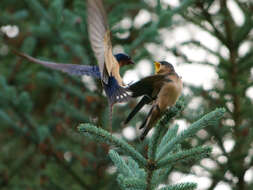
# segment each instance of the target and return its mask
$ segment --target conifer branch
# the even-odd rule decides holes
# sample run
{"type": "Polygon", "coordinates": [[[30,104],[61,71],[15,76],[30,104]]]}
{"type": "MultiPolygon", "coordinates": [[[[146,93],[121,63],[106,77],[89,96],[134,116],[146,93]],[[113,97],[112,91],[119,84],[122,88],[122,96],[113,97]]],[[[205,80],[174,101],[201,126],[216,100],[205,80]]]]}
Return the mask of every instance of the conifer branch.
{"type": "Polygon", "coordinates": [[[158,185],[164,183],[162,182],[166,181],[171,171],[172,171],[172,167],[168,167],[166,168],[158,169],[154,171],[153,176],[151,183],[151,189],[155,189],[158,185]]]}
{"type": "Polygon", "coordinates": [[[146,187],[145,179],[144,181],[143,179],[145,178],[145,174],[143,175],[144,170],[139,169],[137,163],[135,163],[130,157],[128,163],[124,160],[119,155],[116,151],[112,150],[110,150],[109,153],[109,155],[111,159],[117,167],[117,169],[120,174],[118,177],[118,180],[121,186],[125,189],[129,188],[140,189],[145,189],[146,187]]]}
{"type": "Polygon", "coordinates": [[[121,181],[123,181],[123,184],[124,188],[140,189],[141,190],[141,189],[145,189],[146,185],[147,184],[145,184],[143,179],[131,178],[125,178],[121,181]]]}
{"type": "Polygon", "coordinates": [[[126,176],[135,177],[134,173],[131,170],[127,165],[125,161],[121,158],[117,152],[113,150],[110,150],[109,153],[109,155],[111,159],[117,167],[118,171],[124,175],[126,176]]]}
{"type": "Polygon", "coordinates": [[[176,105],[167,110],[163,116],[162,119],[160,119],[156,125],[155,130],[155,131],[149,142],[148,155],[149,161],[148,159],[148,163],[147,170],[148,168],[147,174],[148,172],[147,181],[147,190],[151,189],[151,185],[153,176],[153,172],[155,171],[156,163],[154,162],[155,156],[156,151],[158,146],[159,140],[167,129],[168,128],[168,124],[173,117],[174,117],[183,109],[184,105],[182,98],[181,100],[177,101],[176,105]]]}
{"type": "Polygon", "coordinates": [[[170,142],[159,151],[156,156],[156,159],[159,160],[167,153],[171,151],[175,144],[182,142],[185,138],[187,138],[191,136],[201,129],[205,128],[205,127],[214,125],[223,115],[225,113],[225,109],[223,108],[219,108],[205,115],[200,119],[192,124],[191,124],[189,128],[185,130],[177,136],[173,138],[170,142]]]}
{"type": "Polygon", "coordinates": [[[70,165],[67,164],[64,160],[60,159],[56,153],[54,152],[52,152],[52,158],[53,156],[55,160],[66,172],[67,170],[67,172],[71,177],[77,181],[82,188],[86,190],[86,189],[89,190],[90,188],[90,186],[85,183],[84,179],[83,179],[72,169],[70,165]]]}
{"type": "Polygon", "coordinates": [[[159,161],[158,160],[157,167],[157,168],[161,168],[164,167],[169,166],[173,163],[179,162],[182,161],[193,160],[200,159],[207,156],[211,153],[211,148],[209,147],[195,147],[197,148],[188,149],[190,150],[181,151],[177,153],[173,154],[169,154],[159,161]]]}
{"type": "Polygon", "coordinates": [[[43,16],[43,18],[46,18],[48,22],[51,22],[50,16],[49,15],[45,9],[39,2],[38,0],[34,0],[30,1],[31,0],[25,0],[25,2],[30,8],[31,6],[31,10],[33,10],[34,14],[37,14],[35,15],[39,17],[43,16]]]}
{"type": "Polygon", "coordinates": [[[181,183],[183,184],[178,184],[165,187],[164,187],[159,190],[195,190],[193,189],[197,188],[197,184],[195,183],[181,183]]]}
{"type": "Polygon", "coordinates": [[[7,176],[8,181],[7,183],[4,178],[0,179],[0,187],[2,187],[3,189],[3,187],[8,185],[8,182],[9,182],[13,179],[12,178],[16,176],[25,164],[29,164],[28,163],[32,156],[36,153],[35,148],[36,147],[32,146],[28,148],[26,153],[19,158],[17,160],[13,166],[9,168],[8,173],[8,178],[7,176]]]}
{"type": "MultiPolygon", "coordinates": [[[[167,131],[165,135],[163,130],[167,130],[167,127],[165,127],[168,123],[182,108],[183,103],[179,101],[176,105],[169,110],[165,114],[156,126],[156,130],[149,143],[148,155],[148,159],[146,159],[138,152],[126,142],[113,136],[108,132],[100,128],[98,128],[90,124],[81,124],[77,129],[85,135],[106,143],[119,147],[124,152],[132,157],[128,158],[128,162],[121,158],[117,152],[113,150],[109,150],[109,156],[117,167],[119,172],[118,179],[120,186],[124,189],[132,188],[137,189],[143,189],[150,190],[155,188],[161,181],[165,175],[167,175],[170,170],[172,165],[178,162],[200,159],[209,155],[211,151],[211,147],[197,147],[187,150],[180,150],[180,143],[187,138],[194,135],[199,130],[207,126],[215,125],[225,112],[225,110],[221,108],[207,114],[193,124],[186,130],[177,135],[178,126],[177,125],[167,131]],[[145,167],[146,175],[143,169],[140,169],[138,165],[134,160],[136,160],[144,169],[145,167]],[[173,149],[176,153],[170,153],[173,149]],[[145,180],[140,180],[140,178],[147,179],[145,180]]],[[[181,184],[176,186],[168,186],[167,189],[194,189],[195,186],[188,187],[189,184],[181,184]]]]}
{"type": "Polygon", "coordinates": [[[108,143],[109,145],[113,145],[120,148],[123,151],[128,155],[132,156],[141,166],[146,166],[147,164],[147,162],[145,158],[130,145],[125,141],[121,139],[115,138],[117,137],[112,136],[112,134],[100,128],[97,128],[97,127],[90,124],[82,124],[78,126],[78,130],[83,134],[89,137],[95,138],[97,141],[108,143]]]}
{"type": "Polygon", "coordinates": [[[166,146],[166,145],[170,140],[176,136],[178,129],[178,127],[180,126],[176,125],[174,126],[168,130],[164,136],[163,136],[159,145],[157,149],[160,150],[161,150],[162,147],[166,146]]]}

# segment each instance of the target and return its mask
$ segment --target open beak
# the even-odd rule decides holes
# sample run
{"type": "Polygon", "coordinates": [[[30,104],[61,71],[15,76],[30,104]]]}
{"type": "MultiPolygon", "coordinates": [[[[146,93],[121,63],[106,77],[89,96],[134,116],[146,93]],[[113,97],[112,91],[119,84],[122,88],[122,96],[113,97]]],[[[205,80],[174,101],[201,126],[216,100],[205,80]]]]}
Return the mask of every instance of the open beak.
{"type": "Polygon", "coordinates": [[[155,74],[157,74],[160,70],[161,64],[158,62],[154,62],[155,68],[155,74]]]}

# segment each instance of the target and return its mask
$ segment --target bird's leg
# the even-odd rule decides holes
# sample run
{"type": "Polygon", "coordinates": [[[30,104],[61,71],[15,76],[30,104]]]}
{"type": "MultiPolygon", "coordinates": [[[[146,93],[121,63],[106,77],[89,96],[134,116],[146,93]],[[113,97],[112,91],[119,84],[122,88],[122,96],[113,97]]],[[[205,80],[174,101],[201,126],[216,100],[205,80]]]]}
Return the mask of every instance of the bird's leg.
{"type": "Polygon", "coordinates": [[[110,104],[109,109],[109,130],[112,135],[112,118],[113,108],[113,104],[110,104]]]}

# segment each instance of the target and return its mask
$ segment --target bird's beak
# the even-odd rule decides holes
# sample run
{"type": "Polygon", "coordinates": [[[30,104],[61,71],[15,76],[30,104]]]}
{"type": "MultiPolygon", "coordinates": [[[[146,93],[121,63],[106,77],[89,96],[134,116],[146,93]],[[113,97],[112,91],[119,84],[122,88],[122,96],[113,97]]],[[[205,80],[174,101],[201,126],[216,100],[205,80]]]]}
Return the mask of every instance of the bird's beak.
{"type": "Polygon", "coordinates": [[[158,62],[154,62],[155,68],[155,74],[157,74],[160,70],[161,64],[158,62]]]}
{"type": "Polygon", "coordinates": [[[131,60],[129,60],[128,64],[136,64],[131,60]]]}

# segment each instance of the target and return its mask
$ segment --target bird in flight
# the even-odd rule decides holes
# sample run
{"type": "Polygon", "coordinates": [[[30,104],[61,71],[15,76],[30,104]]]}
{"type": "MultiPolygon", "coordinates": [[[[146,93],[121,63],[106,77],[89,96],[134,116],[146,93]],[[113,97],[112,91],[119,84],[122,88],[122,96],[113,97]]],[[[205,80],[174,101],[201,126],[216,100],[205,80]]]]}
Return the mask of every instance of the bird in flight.
{"type": "Polygon", "coordinates": [[[181,94],[183,86],[181,78],[175,71],[173,65],[165,61],[155,62],[155,75],[150,76],[146,77],[135,83],[129,86],[128,88],[132,93],[132,97],[136,98],[137,97],[143,96],[139,103],[135,107],[132,111],[128,116],[124,123],[126,124],[142,109],[144,105],[152,103],[151,109],[143,122],[140,127],[143,131],[140,137],[141,140],[143,140],[150,130],[160,118],[167,108],[174,105],[181,94]]]}
{"type": "Polygon", "coordinates": [[[134,64],[130,56],[123,53],[121,53],[114,55],[112,51],[111,34],[107,21],[107,16],[103,4],[103,0],[87,0],[87,20],[89,37],[92,49],[98,63],[98,66],[83,65],[58,63],[40,60],[20,52],[14,51],[17,55],[26,59],[29,61],[36,63],[55,70],[59,70],[68,73],[68,74],[80,76],[85,75],[91,76],[100,79],[101,81],[109,102],[111,110],[112,112],[112,106],[117,103],[128,101],[130,97],[126,89],[122,79],[119,72],[120,67],[127,65],[134,64]]]}
{"type": "Polygon", "coordinates": [[[127,92],[127,90],[123,87],[125,86],[119,72],[120,66],[128,65],[129,64],[133,64],[133,62],[129,56],[122,56],[123,54],[118,55],[118,59],[122,61],[117,61],[117,55],[115,59],[112,52],[111,34],[107,20],[105,9],[104,9],[102,0],[87,0],[87,17],[89,37],[93,51],[98,62],[101,79],[106,93],[109,99],[110,106],[114,104],[114,103],[127,101],[130,97],[127,92]]]}

